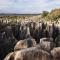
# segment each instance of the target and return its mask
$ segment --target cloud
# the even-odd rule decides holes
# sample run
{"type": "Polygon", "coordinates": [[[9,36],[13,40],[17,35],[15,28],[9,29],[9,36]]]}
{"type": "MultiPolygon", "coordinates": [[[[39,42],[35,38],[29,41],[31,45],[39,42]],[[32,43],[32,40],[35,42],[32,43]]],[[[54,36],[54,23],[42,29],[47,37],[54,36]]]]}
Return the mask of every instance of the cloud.
{"type": "Polygon", "coordinates": [[[0,0],[0,9],[3,9],[7,7],[7,8],[13,4],[13,2],[9,0],[0,0]]]}
{"type": "Polygon", "coordinates": [[[0,13],[39,13],[43,11],[44,10],[48,10],[49,11],[56,8],[60,8],[60,1],[58,0],[59,1],[55,0],[0,0],[0,13]]]}

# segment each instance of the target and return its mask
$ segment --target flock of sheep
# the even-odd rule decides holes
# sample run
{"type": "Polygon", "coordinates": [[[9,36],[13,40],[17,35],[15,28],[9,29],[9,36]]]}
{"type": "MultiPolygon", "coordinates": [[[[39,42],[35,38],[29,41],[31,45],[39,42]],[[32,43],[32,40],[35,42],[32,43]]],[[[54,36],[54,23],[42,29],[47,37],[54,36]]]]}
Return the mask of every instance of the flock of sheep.
{"type": "Polygon", "coordinates": [[[8,60],[60,60],[60,28],[59,24],[53,23],[38,22],[26,22],[28,23],[25,22],[23,23],[15,24],[9,25],[11,24],[6,25],[5,23],[5,25],[1,24],[0,27],[0,49],[1,47],[0,52],[0,59],[3,60],[1,59],[8,60]]]}

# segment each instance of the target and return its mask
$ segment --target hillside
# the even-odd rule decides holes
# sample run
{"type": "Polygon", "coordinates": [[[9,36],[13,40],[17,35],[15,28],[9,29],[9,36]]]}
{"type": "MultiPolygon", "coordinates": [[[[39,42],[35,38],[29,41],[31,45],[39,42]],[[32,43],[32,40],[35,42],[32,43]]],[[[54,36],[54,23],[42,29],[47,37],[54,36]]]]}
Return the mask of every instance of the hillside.
{"type": "Polygon", "coordinates": [[[57,20],[60,18],[60,9],[56,9],[52,10],[46,17],[45,15],[45,19],[50,20],[56,21],[57,20]]]}

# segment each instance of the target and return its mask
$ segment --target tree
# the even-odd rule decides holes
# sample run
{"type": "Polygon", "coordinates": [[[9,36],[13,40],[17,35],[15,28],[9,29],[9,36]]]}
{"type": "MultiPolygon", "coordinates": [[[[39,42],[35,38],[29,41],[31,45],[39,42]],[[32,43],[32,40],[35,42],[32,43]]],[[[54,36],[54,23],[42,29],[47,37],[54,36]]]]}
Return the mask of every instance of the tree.
{"type": "Polygon", "coordinates": [[[48,11],[43,11],[42,16],[42,17],[46,17],[49,13],[48,11]]]}

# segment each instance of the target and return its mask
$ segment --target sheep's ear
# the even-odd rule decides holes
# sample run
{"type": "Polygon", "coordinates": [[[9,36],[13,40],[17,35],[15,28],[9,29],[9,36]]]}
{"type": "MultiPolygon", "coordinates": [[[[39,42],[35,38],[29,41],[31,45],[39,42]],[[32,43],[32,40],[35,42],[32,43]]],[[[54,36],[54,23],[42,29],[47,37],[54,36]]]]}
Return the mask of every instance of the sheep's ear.
{"type": "Polygon", "coordinates": [[[9,59],[10,60],[14,60],[14,54],[12,54],[9,59]]]}

